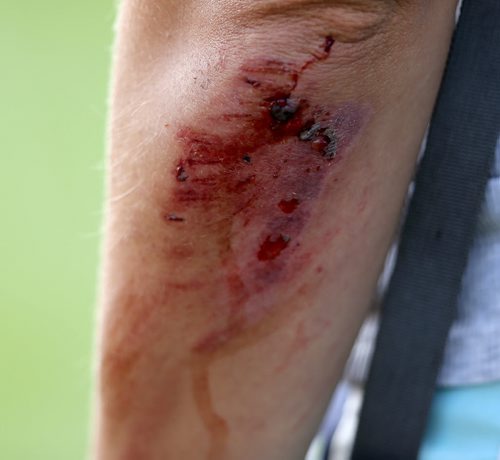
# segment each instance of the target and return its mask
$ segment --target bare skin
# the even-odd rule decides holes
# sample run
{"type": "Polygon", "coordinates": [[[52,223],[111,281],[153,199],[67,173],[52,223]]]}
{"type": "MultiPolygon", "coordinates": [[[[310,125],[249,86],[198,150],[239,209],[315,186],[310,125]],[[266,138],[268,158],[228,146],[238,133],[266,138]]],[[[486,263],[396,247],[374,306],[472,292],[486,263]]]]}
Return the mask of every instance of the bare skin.
{"type": "Polygon", "coordinates": [[[419,148],[437,93],[453,28],[456,1],[268,0],[253,1],[223,0],[212,1],[126,0],[121,5],[115,58],[110,127],[109,186],[99,335],[95,459],[249,459],[302,459],[319,422],[371,300],[383,261],[393,236],[419,148]]]}

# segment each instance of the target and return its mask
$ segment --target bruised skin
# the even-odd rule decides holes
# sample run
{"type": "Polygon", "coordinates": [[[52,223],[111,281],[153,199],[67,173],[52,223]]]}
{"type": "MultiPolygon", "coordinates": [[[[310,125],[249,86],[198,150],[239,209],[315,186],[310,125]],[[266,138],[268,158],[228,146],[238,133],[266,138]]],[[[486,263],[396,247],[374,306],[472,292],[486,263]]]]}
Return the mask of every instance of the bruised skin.
{"type": "Polygon", "coordinates": [[[210,296],[211,309],[221,309],[207,334],[196,339],[192,345],[190,366],[192,374],[193,398],[210,437],[209,460],[222,459],[230,427],[213,406],[209,373],[216,359],[258,339],[260,333],[255,331],[263,320],[273,315],[274,298],[277,284],[294,288],[328,239],[326,234],[315,243],[304,244],[303,238],[316,204],[326,185],[337,182],[336,176],[344,158],[367,118],[368,109],[360,104],[327,105],[311,104],[301,91],[301,78],[310,67],[335,56],[334,39],[327,35],[304,62],[294,63],[271,59],[256,59],[242,64],[230,112],[203,120],[206,128],[177,126],[175,136],[182,153],[170,171],[174,178],[168,201],[163,206],[164,223],[180,234],[175,238],[179,243],[171,250],[170,257],[177,260],[179,265],[189,264],[192,257],[197,257],[198,241],[201,252],[210,241],[212,264],[221,268],[214,281],[212,277],[171,280],[170,287],[181,293],[199,289],[206,291],[210,284],[217,285],[210,296]]]}
{"type": "MultiPolygon", "coordinates": [[[[307,225],[316,200],[324,188],[325,182],[335,181],[336,172],[366,117],[367,109],[359,104],[344,104],[339,106],[311,104],[301,93],[301,77],[313,65],[334,56],[334,40],[327,35],[305,62],[293,63],[267,59],[253,60],[241,66],[241,76],[236,85],[234,110],[205,120],[207,129],[182,126],[176,128],[176,138],[183,152],[171,170],[175,180],[168,202],[164,206],[164,221],[181,235],[179,245],[172,250],[171,257],[179,259],[181,265],[189,261],[182,248],[190,247],[190,256],[196,257],[196,241],[201,241],[204,247],[209,240],[213,247],[212,257],[217,258],[222,270],[217,296],[219,301],[230,306],[223,324],[198,341],[193,348],[197,353],[208,352],[222,345],[234,336],[262,319],[273,302],[267,291],[278,283],[290,281],[306,267],[311,253],[303,249],[302,234],[307,225]]],[[[200,287],[200,280],[195,278],[181,285],[173,282],[175,288],[188,290],[200,287]]]]}

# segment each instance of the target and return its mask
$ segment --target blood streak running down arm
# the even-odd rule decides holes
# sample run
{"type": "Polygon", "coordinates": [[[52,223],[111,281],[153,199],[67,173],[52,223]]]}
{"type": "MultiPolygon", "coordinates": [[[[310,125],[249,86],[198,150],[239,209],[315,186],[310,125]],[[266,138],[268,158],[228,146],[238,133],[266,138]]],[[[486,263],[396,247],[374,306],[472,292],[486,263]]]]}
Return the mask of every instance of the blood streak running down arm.
{"type": "Polygon", "coordinates": [[[390,8],[360,9],[361,1],[313,2],[283,1],[283,11],[267,0],[249,4],[231,0],[211,2],[127,1],[121,6],[112,99],[108,210],[103,277],[96,415],[96,459],[301,459],[318,424],[366,310],[395,227],[421,140],[437,91],[453,23],[453,1],[439,3],[379,1],[390,8]]]}

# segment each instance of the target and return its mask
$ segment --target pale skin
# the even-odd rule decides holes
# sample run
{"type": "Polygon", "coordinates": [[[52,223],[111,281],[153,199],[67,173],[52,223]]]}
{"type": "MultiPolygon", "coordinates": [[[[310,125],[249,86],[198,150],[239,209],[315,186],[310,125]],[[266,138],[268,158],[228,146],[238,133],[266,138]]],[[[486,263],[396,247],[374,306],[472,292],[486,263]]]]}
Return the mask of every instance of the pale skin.
{"type": "Polygon", "coordinates": [[[107,218],[100,313],[94,458],[100,460],[131,459],[302,460],[339,378],[358,329],[368,311],[388,247],[393,239],[420,145],[435,102],[454,25],[455,0],[258,0],[123,0],[120,8],[111,101],[107,218]]]}

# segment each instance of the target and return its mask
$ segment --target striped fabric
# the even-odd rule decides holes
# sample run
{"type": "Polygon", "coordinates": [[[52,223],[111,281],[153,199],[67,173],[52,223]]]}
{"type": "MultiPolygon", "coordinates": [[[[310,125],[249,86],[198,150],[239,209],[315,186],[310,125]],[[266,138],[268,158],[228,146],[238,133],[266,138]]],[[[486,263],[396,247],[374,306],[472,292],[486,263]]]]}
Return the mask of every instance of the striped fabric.
{"type": "Polygon", "coordinates": [[[464,277],[459,303],[459,316],[451,331],[439,380],[441,385],[468,385],[500,380],[500,141],[496,153],[496,161],[487,188],[486,197],[479,223],[475,243],[471,252],[468,267],[464,277]]]}
{"type": "MultiPolygon", "coordinates": [[[[468,385],[500,380],[500,140],[498,141],[495,162],[488,184],[485,200],[481,214],[476,236],[462,285],[458,308],[458,317],[451,330],[438,383],[445,386],[468,385]]],[[[347,379],[360,383],[365,379],[377,331],[377,319],[375,313],[366,322],[361,331],[347,367],[347,379]]],[[[385,271],[381,278],[380,289],[382,295],[391,273],[395,256],[395,247],[388,256],[385,271]]]]}

